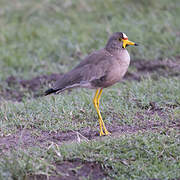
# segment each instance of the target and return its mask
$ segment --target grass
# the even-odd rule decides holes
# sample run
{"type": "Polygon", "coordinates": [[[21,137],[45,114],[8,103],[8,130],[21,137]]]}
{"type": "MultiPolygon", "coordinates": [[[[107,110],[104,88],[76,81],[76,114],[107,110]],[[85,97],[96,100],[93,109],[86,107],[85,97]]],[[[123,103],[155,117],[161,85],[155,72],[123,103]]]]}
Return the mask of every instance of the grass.
{"type": "MultiPolygon", "coordinates": [[[[92,103],[93,95],[93,91],[77,89],[68,94],[65,91],[64,95],[55,96],[51,96],[34,100],[29,100],[19,103],[14,103],[6,101],[1,103],[1,120],[2,134],[9,134],[12,130],[16,131],[20,128],[28,128],[35,127],[41,130],[52,131],[78,130],[80,128],[89,126],[93,128],[98,126],[97,116],[92,103]]],[[[138,104],[143,107],[149,106],[149,102],[156,102],[157,106],[162,108],[162,111],[168,116],[173,115],[173,120],[178,119],[178,108],[167,110],[166,104],[176,104],[176,102],[180,102],[179,95],[180,84],[178,78],[170,79],[160,78],[159,83],[150,79],[143,80],[141,83],[132,82],[128,82],[125,84],[118,84],[111,88],[104,90],[102,97],[101,104],[102,114],[105,120],[105,122],[110,124],[117,123],[117,125],[135,125],[138,121],[133,119],[136,118],[137,113],[141,113],[143,114],[148,110],[139,108],[138,104]],[[153,86],[155,82],[157,86],[153,86]],[[177,115],[175,115],[177,111],[177,115]]],[[[160,121],[165,121],[164,117],[160,117],[160,121]]],[[[149,117],[153,121],[155,117],[149,117]]]]}
{"type": "MultiPolygon", "coordinates": [[[[69,160],[75,160],[79,159],[83,162],[93,162],[100,163],[112,179],[147,179],[151,178],[162,179],[177,179],[180,175],[179,171],[176,170],[179,169],[180,154],[179,149],[179,135],[177,131],[173,130],[170,130],[164,134],[165,133],[154,133],[150,132],[145,134],[139,133],[135,135],[124,135],[119,138],[106,138],[102,141],[83,142],[79,144],[75,143],[65,144],[58,148],[53,147],[44,149],[38,148],[30,148],[27,152],[21,151],[11,152],[11,154],[3,157],[0,170],[2,179],[12,179],[10,178],[18,179],[18,177],[25,178],[29,173],[29,172],[37,174],[48,174],[55,171],[55,167],[50,163],[54,162],[58,163],[69,160]]],[[[60,176],[63,172],[58,172],[60,176]]]]}
{"type": "MultiPolygon", "coordinates": [[[[179,46],[180,40],[178,27],[180,19],[179,0],[169,2],[168,0],[148,1],[142,0],[135,2],[131,0],[112,1],[108,0],[104,2],[103,0],[95,1],[72,0],[66,1],[49,0],[27,1],[15,0],[13,4],[10,0],[0,0],[0,7],[0,93],[6,89],[18,88],[14,86],[9,86],[5,80],[10,76],[14,76],[26,79],[31,79],[37,75],[66,72],[76,65],[84,56],[94,50],[104,47],[108,37],[112,32],[121,31],[125,32],[131,40],[140,44],[139,48],[133,47],[128,48],[132,59],[143,59],[147,61],[151,59],[175,59],[179,54],[179,46]]],[[[179,134],[178,129],[174,127],[173,123],[179,124],[180,110],[178,105],[180,101],[180,89],[179,76],[175,77],[161,77],[156,80],[150,77],[139,82],[131,81],[125,81],[103,91],[101,102],[101,107],[103,118],[108,128],[119,127],[139,127],[143,132],[126,133],[85,142],[66,142],[56,145],[43,145],[39,142],[35,145],[27,147],[22,144],[22,137],[17,137],[17,146],[6,149],[4,144],[0,146],[0,179],[24,179],[36,174],[54,175],[63,174],[55,168],[59,162],[78,159],[84,162],[90,162],[99,163],[110,179],[180,179],[180,167],[179,134]],[[152,113],[150,103],[152,102],[160,109],[152,113]],[[154,131],[150,128],[147,132],[143,129],[148,127],[149,123],[160,125],[158,126],[152,125],[154,131]],[[173,108],[169,104],[178,106],[173,108]]],[[[85,89],[77,89],[70,92],[66,92],[61,95],[33,99],[29,99],[32,95],[28,92],[22,102],[14,102],[0,99],[0,138],[17,136],[18,132],[28,130],[33,137],[40,137],[45,132],[49,132],[80,131],[90,128],[94,132],[98,131],[98,123],[97,116],[92,104],[93,92],[85,89]]],[[[44,91],[47,87],[42,87],[39,91],[44,91]]]]}
{"type": "Polygon", "coordinates": [[[133,178],[137,179],[141,177],[145,179],[150,178],[160,178],[164,179],[170,176],[175,178],[179,176],[179,173],[175,171],[179,166],[179,151],[177,147],[179,143],[177,139],[175,139],[179,137],[176,132],[170,131],[165,135],[161,135],[157,134],[147,133],[145,138],[143,134],[137,134],[135,138],[133,135],[125,135],[120,138],[108,138],[104,141],[100,142],[84,143],[80,146],[77,146],[77,144],[69,145],[62,147],[60,151],[64,159],[75,158],[79,158],[84,160],[93,161],[97,161],[103,163],[104,167],[110,170],[110,175],[114,178],[126,179],[133,178]],[[72,151],[67,153],[66,148],[72,149],[72,151]],[[158,173],[155,176],[154,172],[158,173]],[[171,169],[168,168],[169,165],[171,169]],[[168,170],[170,172],[165,172],[168,170]]]}

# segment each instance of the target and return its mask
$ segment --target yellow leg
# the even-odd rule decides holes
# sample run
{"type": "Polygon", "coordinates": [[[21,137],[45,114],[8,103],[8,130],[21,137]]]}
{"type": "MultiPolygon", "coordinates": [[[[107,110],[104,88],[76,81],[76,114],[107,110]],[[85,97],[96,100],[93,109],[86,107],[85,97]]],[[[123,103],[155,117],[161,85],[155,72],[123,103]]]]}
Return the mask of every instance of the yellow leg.
{"type": "Polygon", "coordinates": [[[103,89],[100,89],[99,93],[97,97],[97,105],[99,109],[99,102],[102,92],[103,89]]]}
{"type": "MultiPolygon", "coordinates": [[[[110,133],[110,131],[109,133],[105,126],[104,122],[101,116],[100,115],[99,118],[103,127],[105,135],[109,135],[110,133]]],[[[98,111],[99,109],[99,102],[103,89],[100,89],[99,93],[97,97],[97,103],[98,111]]],[[[101,115],[100,112],[100,110],[99,113],[101,115]]]]}
{"type": "Polygon", "coordinates": [[[99,117],[100,117],[101,117],[101,118],[99,118],[99,122],[100,132],[100,136],[105,135],[102,128],[102,123],[101,119],[102,119],[101,115],[98,108],[97,103],[97,99],[99,91],[99,89],[97,89],[97,90],[94,97],[93,102],[94,105],[99,117]],[[99,112],[99,113],[98,114],[98,112],[99,112]],[[99,116],[99,115],[100,115],[101,116],[99,116]]]}

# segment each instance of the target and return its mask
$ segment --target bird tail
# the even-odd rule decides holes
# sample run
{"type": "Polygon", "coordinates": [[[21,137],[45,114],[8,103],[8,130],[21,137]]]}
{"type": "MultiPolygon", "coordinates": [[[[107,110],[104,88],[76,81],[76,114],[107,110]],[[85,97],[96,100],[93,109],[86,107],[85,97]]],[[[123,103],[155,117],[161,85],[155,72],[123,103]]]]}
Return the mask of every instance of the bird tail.
{"type": "Polygon", "coordinates": [[[50,95],[48,94],[54,93],[58,91],[57,89],[51,89],[53,88],[46,90],[45,92],[45,96],[50,95]]]}

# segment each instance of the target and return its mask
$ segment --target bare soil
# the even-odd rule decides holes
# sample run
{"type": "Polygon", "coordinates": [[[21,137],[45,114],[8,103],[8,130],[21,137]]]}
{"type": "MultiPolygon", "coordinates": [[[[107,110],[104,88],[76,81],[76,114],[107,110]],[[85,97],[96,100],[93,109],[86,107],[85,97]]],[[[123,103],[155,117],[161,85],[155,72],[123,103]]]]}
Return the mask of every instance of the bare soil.
{"type": "MultiPolygon", "coordinates": [[[[44,90],[48,88],[49,84],[52,84],[63,75],[61,74],[54,73],[49,75],[44,75],[38,76],[28,80],[23,79],[19,77],[11,76],[6,79],[6,84],[8,85],[4,88],[0,89],[0,97],[6,100],[18,101],[22,101],[24,99],[22,98],[27,98],[43,96],[44,90]]],[[[151,76],[154,80],[158,80],[160,76],[168,77],[171,76],[180,76],[180,56],[178,56],[173,60],[169,59],[161,60],[148,60],[150,61],[142,60],[135,60],[131,61],[131,66],[135,68],[136,70],[132,72],[130,71],[127,72],[124,78],[124,80],[132,80],[141,81],[143,77],[144,78],[151,76]]]]}
{"type": "Polygon", "coordinates": [[[22,79],[19,77],[11,76],[6,79],[6,83],[8,88],[5,88],[0,91],[0,96],[4,98],[6,100],[18,101],[22,101],[23,99],[23,98],[27,97],[27,94],[30,94],[35,98],[43,95],[44,92],[43,91],[44,87],[48,87],[48,84],[50,84],[54,82],[62,76],[62,74],[53,73],[53,74],[48,75],[44,75],[38,76],[28,80],[22,79]]]}
{"type": "MultiPolygon", "coordinates": [[[[57,172],[56,176],[51,176],[50,175],[49,180],[78,180],[86,178],[91,179],[102,179],[108,176],[107,175],[107,174],[103,169],[99,163],[95,162],[91,162],[83,161],[80,159],[74,159],[72,160],[60,162],[57,162],[55,166],[56,166],[56,172],[57,172]]],[[[34,175],[27,178],[30,180],[46,180],[47,178],[47,176],[43,175],[38,175],[34,176],[34,175]]]]}
{"type": "Polygon", "coordinates": [[[168,77],[171,76],[180,76],[180,56],[176,56],[174,60],[168,59],[160,60],[162,59],[156,60],[151,60],[147,61],[142,59],[143,60],[132,60],[131,62],[131,66],[136,68],[136,72],[134,73],[128,71],[125,76],[125,79],[131,80],[135,80],[139,81],[143,78],[148,77],[146,76],[150,76],[155,79],[153,80],[158,80],[160,76],[168,77]]]}

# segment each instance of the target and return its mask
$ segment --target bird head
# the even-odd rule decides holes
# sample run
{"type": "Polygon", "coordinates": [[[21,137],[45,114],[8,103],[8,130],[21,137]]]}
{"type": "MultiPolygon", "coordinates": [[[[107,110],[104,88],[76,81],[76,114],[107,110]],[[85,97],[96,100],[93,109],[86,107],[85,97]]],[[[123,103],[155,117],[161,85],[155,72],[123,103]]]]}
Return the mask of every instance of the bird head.
{"type": "Polygon", "coordinates": [[[128,39],[127,35],[125,33],[119,32],[115,32],[109,39],[107,45],[106,44],[106,49],[112,49],[112,50],[125,48],[130,45],[138,46],[139,45],[129,40],[128,39]]]}
{"type": "Polygon", "coordinates": [[[122,33],[122,38],[118,40],[121,40],[123,42],[123,46],[121,47],[126,48],[126,46],[133,45],[138,46],[138,44],[133,42],[129,40],[128,39],[127,35],[124,33],[122,33]]]}

